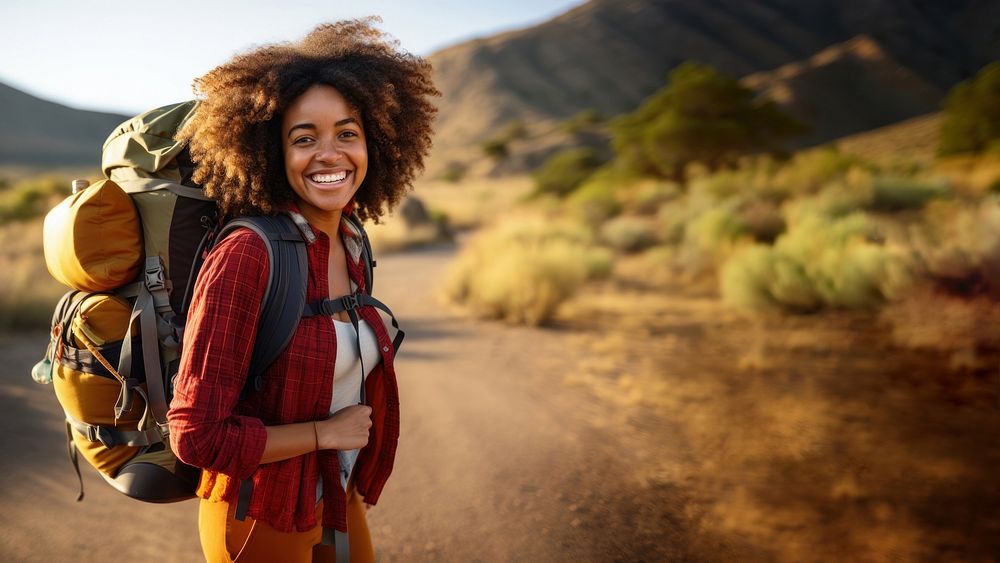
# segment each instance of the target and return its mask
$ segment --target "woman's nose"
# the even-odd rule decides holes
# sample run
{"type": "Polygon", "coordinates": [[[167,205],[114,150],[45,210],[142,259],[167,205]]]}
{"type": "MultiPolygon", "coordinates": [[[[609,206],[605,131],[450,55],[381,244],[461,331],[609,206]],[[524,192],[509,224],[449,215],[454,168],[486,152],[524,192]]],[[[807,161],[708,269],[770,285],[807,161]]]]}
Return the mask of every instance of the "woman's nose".
{"type": "Polygon", "coordinates": [[[328,143],[324,143],[319,146],[319,150],[316,156],[316,159],[321,162],[333,163],[341,159],[344,153],[339,148],[335,142],[330,142],[328,143]]]}

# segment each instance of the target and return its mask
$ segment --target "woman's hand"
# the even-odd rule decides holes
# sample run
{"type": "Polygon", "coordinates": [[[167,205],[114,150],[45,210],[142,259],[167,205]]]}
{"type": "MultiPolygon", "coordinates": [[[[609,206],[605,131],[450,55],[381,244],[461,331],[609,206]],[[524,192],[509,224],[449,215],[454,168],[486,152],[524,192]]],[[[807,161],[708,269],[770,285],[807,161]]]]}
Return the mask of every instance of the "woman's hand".
{"type": "Polygon", "coordinates": [[[368,443],[369,429],[372,425],[371,418],[372,408],[365,405],[352,405],[336,412],[328,419],[316,422],[316,437],[318,449],[322,450],[327,449],[346,450],[362,448],[368,443]]]}

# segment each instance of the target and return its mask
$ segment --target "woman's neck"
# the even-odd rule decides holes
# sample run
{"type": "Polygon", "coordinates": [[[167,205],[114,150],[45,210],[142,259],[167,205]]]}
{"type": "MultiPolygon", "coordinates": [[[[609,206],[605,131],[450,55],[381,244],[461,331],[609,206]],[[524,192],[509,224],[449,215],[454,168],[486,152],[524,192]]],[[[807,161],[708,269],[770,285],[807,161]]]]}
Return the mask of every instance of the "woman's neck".
{"type": "Polygon", "coordinates": [[[299,204],[300,211],[307,221],[313,226],[322,231],[330,237],[334,239],[339,237],[339,233],[342,210],[321,210],[308,205],[300,201],[299,204]]]}

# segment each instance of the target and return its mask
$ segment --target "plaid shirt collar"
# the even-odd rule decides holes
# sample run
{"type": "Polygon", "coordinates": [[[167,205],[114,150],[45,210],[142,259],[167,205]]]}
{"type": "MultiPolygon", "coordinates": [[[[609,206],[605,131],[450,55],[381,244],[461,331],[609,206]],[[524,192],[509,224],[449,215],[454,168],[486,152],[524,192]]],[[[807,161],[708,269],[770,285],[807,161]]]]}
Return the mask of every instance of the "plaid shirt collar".
{"type": "MultiPolygon", "coordinates": [[[[349,215],[354,213],[354,204],[352,200],[343,210],[340,221],[340,230],[345,247],[353,263],[358,264],[362,261],[363,243],[362,233],[355,223],[348,219],[349,215]]],[[[292,201],[281,207],[282,211],[289,214],[302,234],[308,245],[316,242],[317,237],[316,233],[317,229],[309,223],[307,219],[303,216],[296,202],[292,201]]],[[[360,225],[360,220],[355,217],[356,222],[360,225]]]]}

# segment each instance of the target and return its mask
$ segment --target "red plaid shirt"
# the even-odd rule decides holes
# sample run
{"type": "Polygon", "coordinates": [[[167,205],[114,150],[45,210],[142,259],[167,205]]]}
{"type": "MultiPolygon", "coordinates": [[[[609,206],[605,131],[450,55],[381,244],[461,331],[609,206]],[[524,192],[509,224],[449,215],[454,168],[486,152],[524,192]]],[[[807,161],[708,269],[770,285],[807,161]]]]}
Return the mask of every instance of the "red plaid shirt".
{"type": "MultiPolygon", "coordinates": [[[[315,526],[316,484],[321,473],[325,484],[340,483],[338,458],[335,450],[323,450],[260,466],[266,439],[265,426],[326,419],[331,405],[337,339],[332,321],[324,315],[302,319],[289,345],[264,373],[264,387],[243,401],[239,400],[249,366],[260,308],[267,282],[269,261],[263,241],[249,230],[240,229],[219,243],[207,257],[196,282],[183,342],[183,351],[168,417],[172,449],[183,462],[205,469],[197,494],[209,500],[235,502],[241,480],[253,476],[254,488],[248,515],[281,531],[306,530],[315,526]]],[[[399,407],[391,339],[378,311],[365,306],[358,311],[376,333],[382,360],[365,379],[367,403],[373,408],[372,425],[367,446],[361,450],[354,472],[357,490],[368,504],[375,504],[391,472],[399,431],[399,407]]],[[[316,228],[317,240],[308,246],[307,303],[328,297],[328,262],[330,238],[316,228]]],[[[346,530],[346,495],[340,486],[324,486],[323,526],[346,530]]],[[[344,220],[340,225],[347,249],[349,277],[359,287],[364,287],[364,270],[359,258],[359,237],[344,220]]]]}

